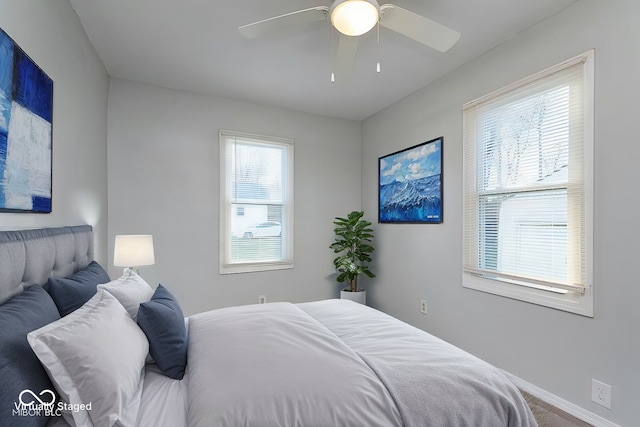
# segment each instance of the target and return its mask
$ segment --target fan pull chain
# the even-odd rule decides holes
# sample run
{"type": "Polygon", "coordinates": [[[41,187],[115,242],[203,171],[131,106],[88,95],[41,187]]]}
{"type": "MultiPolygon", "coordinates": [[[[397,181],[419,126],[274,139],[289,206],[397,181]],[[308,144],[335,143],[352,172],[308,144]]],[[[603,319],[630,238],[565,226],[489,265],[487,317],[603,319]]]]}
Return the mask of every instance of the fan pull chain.
{"type": "Polygon", "coordinates": [[[333,25],[329,25],[330,30],[331,42],[330,56],[331,70],[330,81],[331,83],[335,83],[335,64],[336,48],[334,39],[335,39],[334,33],[335,33],[333,25]]]}
{"type": "Polygon", "coordinates": [[[380,58],[380,20],[378,20],[377,27],[377,65],[376,69],[377,73],[381,73],[380,58]]]}

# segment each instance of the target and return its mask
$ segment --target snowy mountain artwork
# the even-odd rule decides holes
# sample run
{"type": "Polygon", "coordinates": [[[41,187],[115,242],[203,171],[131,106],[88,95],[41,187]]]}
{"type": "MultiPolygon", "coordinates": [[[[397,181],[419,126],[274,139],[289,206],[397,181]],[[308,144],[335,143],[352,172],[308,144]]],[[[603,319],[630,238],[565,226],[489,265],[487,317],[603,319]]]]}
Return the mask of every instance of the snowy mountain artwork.
{"type": "Polygon", "coordinates": [[[383,157],[379,157],[379,223],[442,223],[442,155],[443,136],[435,139],[383,157]]]}

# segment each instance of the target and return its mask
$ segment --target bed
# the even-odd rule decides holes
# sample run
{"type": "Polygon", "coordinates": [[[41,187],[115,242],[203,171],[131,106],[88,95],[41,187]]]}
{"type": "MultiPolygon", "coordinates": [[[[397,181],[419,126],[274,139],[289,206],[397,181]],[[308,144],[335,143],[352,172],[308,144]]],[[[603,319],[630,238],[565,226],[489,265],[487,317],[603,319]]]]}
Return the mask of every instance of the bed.
{"type": "Polygon", "coordinates": [[[349,301],[331,300],[295,304],[282,302],[217,309],[184,318],[178,302],[165,286],[152,287],[130,269],[112,281],[93,259],[93,237],[90,225],[46,229],[0,231],[0,372],[0,426],[83,426],[404,426],[536,426],[535,419],[521,394],[502,371],[431,335],[372,308],[349,301]]]}

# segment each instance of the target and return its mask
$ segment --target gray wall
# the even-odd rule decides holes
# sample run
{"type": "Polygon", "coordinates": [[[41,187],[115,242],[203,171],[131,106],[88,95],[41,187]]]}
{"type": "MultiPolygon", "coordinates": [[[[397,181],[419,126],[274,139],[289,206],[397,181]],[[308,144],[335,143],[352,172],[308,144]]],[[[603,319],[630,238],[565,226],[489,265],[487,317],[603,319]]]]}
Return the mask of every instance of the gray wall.
{"type": "MultiPolygon", "coordinates": [[[[141,268],[141,274],[153,285],[160,281],[177,295],[186,314],[224,306],[257,303],[259,295],[266,295],[268,301],[305,301],[338,296],[338,289],[332,277],[332,252],[328,249],[333,237],[333,218],[361,206],[361,123],[324,117],[112,79],[109,92],[108,157],[109,192],[109,266],[112,259],[113,239],[116,234],[153,234],[157,265],[141,268]],[[229,275],[218,275],[219,144],[218,131],[224,129],[295,139],[295,268],[291,270],[229,275]]],[[[111,266],[112,277],[120,272],[111,266]]]]}
{"type": "Polygon", "coordinates": [[[106,263],[107,234],[107,166],[105,161],[107,152],[107,114],[108,76],[102,64],[86,36],[77,16],[67,1],[53,1],[31,0],[9,1],[1,0],[0,5],[0,27],[54,80],[53,143],[53,197],[51,214],[22,214],[0,213],[0,227],[6,228],[29,227],[42,227],[81,224],[92,224],[95,230],[95,255],[98,260],[106,263]]]}
{"type": "Polygon", "coordinates": [[[640,59],[638,55],[640,3],[635,0],[580,0],[564,12],[526,31],[433,84],[363,122],[363,208],[374,214],[377,208],[377,160],[380,156],[444,135],[444,223],[440,225],[399,225],[377,224],[376,280],[370,287],[369,299],[374,306],[429,331],[550,392],[620,425],[637,425],[639,419],[640,373],[638,358],[640,351],[640,287],[635,270],[638,256],[640,202],[638,196],[640,145],[637,140],[640,59]],[[462,288],[461,283],[462,253],[462,104],[484,94],[592,48],[596,49],[595,150],[595,315],[593,319],[462,288]],[[590,402],[592,377],[612,385],[612,411],[590,402]],[[419,301],[422,297],[428,300],[429,315],[419,314],[419,301]]]}

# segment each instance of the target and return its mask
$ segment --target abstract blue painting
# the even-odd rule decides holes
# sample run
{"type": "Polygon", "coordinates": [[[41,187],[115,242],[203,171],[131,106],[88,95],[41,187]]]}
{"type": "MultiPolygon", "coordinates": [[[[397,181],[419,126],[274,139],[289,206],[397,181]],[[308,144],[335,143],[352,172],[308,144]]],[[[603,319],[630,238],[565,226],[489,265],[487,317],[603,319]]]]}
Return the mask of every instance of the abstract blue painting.
{"type": "Polygon", "coordinates": [[[442,207],[443,189],[442,184],[443,136],[423,143],[379,158],[379,223],[442,223],[442,207]]]}
{"type": "Polygon", "coordinates": [[[0,29],[0,211],[50,213],[52,205],[52,130],[53,108],[53,82],[4,31],[0,29]]]}

